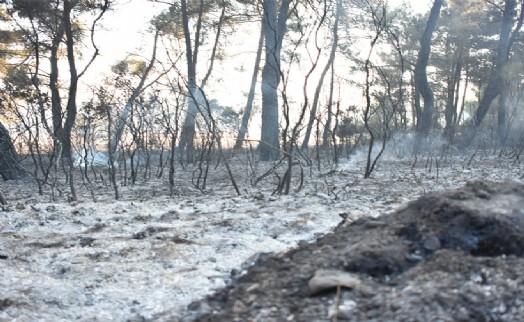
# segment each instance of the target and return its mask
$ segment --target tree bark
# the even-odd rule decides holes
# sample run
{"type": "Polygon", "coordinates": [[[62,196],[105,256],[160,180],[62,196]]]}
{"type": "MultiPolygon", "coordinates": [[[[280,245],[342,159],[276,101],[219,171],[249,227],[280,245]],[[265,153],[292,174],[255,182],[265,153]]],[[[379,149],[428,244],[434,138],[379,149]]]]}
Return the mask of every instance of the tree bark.
{"type": "MultiPolygon", "coordinates": [[[[522,9],[524,9],[524,2],[521,2],[521,12],[514,30],[512,31],[513,22],[516,6],[516,0],[505,0],[505,4],[503,12],[501,28],[495,61],[491,75],[479,103],[479,106],[470,125],[467,129],[462,143],[463,147],[469,146],[475,137],[477,131],[489,109],[492,103],[503,91],[504,81],[504,69],[509,59],[510,50],[515,39],[523,24],[524,16],[522,9]]],[[[505,126],[505,97],[499,101],[499,135],[505,133],[505,129],[500,128],[505,126]]]]}
{"type": "Polygon", "coordinates": [[[62,142],[62,157],[65,157],[70,163],[72,156],[72,144],[71,139],[72,129],[75,123],[77,115],[77,106],[76,102],[78,86],[78,74],[76,65],[73,30],[71,22],[71,14],[74,4],[71,0],[64,0],[64,10],[62,18],[66,40],[66,47],[70,78],[67,103],[66,108],[67,114],[61,132],[57,133],[59,138],[62,142]]]}
{"type": "Polygon", "coordinates": [[[445,127],[444,131],[445,135],[448,139],[452,139],[457,119],[458,95],[459,90],[463,64],[462,59],[461,48],[456,55],[451,70],[451,75],[448,76],[447,85],[447,95],[445,113],[445,127]]]}
{"type": "Polygon", "coordinates": [[[279,114],[278,89],[280,82],[280,56],[283,38],[286,31],[286,25],[289,8],[291,0],[283,0],[277,13],[277,0],[263,0],[263,13],[262,26],[264,34],[265,44],[265,64],[263,68],[261,89],[262,95],[262,117],[261,140],[259,147],[260,159],[263,161],[269,161],[276,160],[279,154],[279,150],[280,146],[279,141],[279,114]]]}
{"type": "MultiPolygon", "coordinates": [[[[196,84],[196,66],[200,33],[199,35],[200,28],[197,28],[195,39],[195,48],[193,49],[189,25],[189,14],[186,0],[181,0],[182,22],[186,51],[187,69],[188,85],[187,83],[188,93],[188,106],[187,111],[182,128],[179,145],[179,152],[182,154],[188,153],[187,154],[191,160],[194,148],[194,143],[196,116],[198,111],[197,102],[195,101],[197,85],[196,84]]],[[[201,22],[196,24],[200,26],[201,22]]]]}
{"type": "MultiPolygon", "coordinates": [[[[62,106],[58,82],[59,74],[58,60],[60,44],[64,35],[64,31],[63,22],[58,19],[56,11],[53,15],[56,19],[57,30],[53,36],[50,49],[50,57],[49,59],[50,65],[49,86],[51,94],[52,125],[52,133],[50,133],[56,141],[58,138],[59,133],[62,129],[63,115],[62,106]]],[[[46,117],[43,113],[42,118],[43,123],[46,117]]],[[[54,141],[58,144],[61,143],[54,141]]],[[[40,44],[36,45],[40,47],[40,44]]]]}
{"type": "Polygon", "coordinates": [[[416,90],[422,97],[424,105],[418,116],[417,125],[417,142],[415,148],[417,151],[420,147],[420,143],[422,139],[427,137],[431,128],[434,109],[434,96],[427,77],[427,68],[431,51],[431,39],[438,20],[443,2],[443,0],[435,0],[432,7],[425,29],[420,42],[420,48],[417,61],[415,67],[415,84],[416,90]]]}
{"type": "Polygon", "coordinates": [[[502,71],[509,58],[511,28],[513,24],[513,17],[516,4],[516,0],[506,0],[504,10],[498,47],[496,60],[493,71],[480,102],[476,113],[473,119],[473,123],[475,127],[479,127],[487,113],[492,102],[500,93],[503,79],[502,71]]]}
{"type": "Polygon", "coordinates": [[[6,128],[0,122],[0,175],[4,181],[22,179],[25,175],[25,173],[18,163],[18,157],[16,152],[13,146],[11,138],[6,128]]]}
{"type": "MultiPolygon", "coordinates": [[[[187,91],[188,106],[181,132],[179,146],[179,152],[186,155],[188,161],[192,162],[194,151],[194,140],[196,132],[196,116],[202,112],[199,106],[200,102],[202,102],[203,90],[212,72],[219,42],[226,16],[225,16],[227,4],[225,1],[221,1],[222,9],[218,24],[208,70],[201,83],[199,88],[197,84],[197,64],[201,38],[205,34],[202,30],[203,24],[203,20],[205,17],[205,4],[203,0],[199,0],[199,8],[194,39],[191,38],[189,21],[190,17],[187,0],[181,0],[181,4],[182,24],[186,49],[187,71],[187,91]]],[[[207,114],[203,113],[204,118],[207,118],[207,114]]]]}

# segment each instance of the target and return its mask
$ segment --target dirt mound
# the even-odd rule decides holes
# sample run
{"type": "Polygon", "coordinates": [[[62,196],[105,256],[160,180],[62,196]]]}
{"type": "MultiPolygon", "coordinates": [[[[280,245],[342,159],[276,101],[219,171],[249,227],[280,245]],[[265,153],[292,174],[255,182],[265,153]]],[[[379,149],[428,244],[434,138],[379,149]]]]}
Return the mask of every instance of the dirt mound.
{"type": "Polygon", "coordinates": [[[201,301],[192,303],[187,321],[433,321],[524,321],[524,196],[524,185],[474,182],[459,190],[430,193],[394,213],[375,220],[363,218],[351,223],[342,223],[336,230],[311,244],[303,243],[297,248],[284,254],[260,256],[255,265],[224,289],[201,301]]]}

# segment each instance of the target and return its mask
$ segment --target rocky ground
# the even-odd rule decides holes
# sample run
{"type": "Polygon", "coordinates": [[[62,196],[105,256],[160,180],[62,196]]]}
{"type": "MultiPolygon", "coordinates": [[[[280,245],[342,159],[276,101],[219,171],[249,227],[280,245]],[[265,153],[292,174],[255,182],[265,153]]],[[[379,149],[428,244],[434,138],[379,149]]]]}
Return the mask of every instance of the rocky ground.
{"type": "MultiPolygon", "coordinates": [[[[328,321],[348,319],[363,320],[434,320],[522,320],[520,292],[521,253],[510,252],[520,244],[522,203],[519,187],[476,184],[455,193],[434,196],[428,192],[461,187],[468,181],[485,180],[500,182],[522,183],[524,171],[516,159],[478,153],[460,156],[397,159],[396,155],[384,155],[370,179],[362,179],[365,159],[354,156],[335,165],[304,167],[304,184],[299,191],[300,177],[293,177],[293,191],[288,195],[274,194],[278,177],[272,174],[253,186],[253,178],[265,172],[264,165],[251,166],[241,159],[231,164],[242,194],[236,195],[225,171],[219,167],[210,172],[206,190],[193,186],[194,168],[177,169],[175,195],[170,195],[168,183],[162,180],[139,180],[136,185],[121,185],[122,198],[116,202],[108,182],[91,177],[90,183],[78,183],[79,201],[70,203],[65,193],[50,193],[48,189],[40,196],[33,182],[0,182],[0,188],[9,203],[0,210],[0,321],[233,321],[328,321]],[[416,207],[391,215],[393,211],[422,196],[416,207]],[[466,208],[486,210],[477,216],[466,208]],[[217,290],[222,290],[202,302],[197,302],[217,290]],[[492,229],[496,234],[483,237],[492,229]],[[512,237],[499,240],[497,236],[512,237]]],[[[283,169],[276,171],[282,177],[283,169]]]]}

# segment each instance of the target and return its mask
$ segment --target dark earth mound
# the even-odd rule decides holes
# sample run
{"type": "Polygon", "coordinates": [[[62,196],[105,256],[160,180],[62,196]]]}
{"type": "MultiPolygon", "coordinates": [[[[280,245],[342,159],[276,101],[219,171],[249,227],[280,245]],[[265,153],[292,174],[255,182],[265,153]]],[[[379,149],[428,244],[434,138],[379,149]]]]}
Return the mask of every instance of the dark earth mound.
{"type": "Polygon", "coordinates": [[[392,214],[383,216],[376,220],[363,218],[351,223],[342,223],[335,231],[310,244],[302,243],[298,248],[282,254],[260,256],[256,263],[224,289],[205,299],[191,304],[188,321],[524,321],[524,186],[511,183],[473,182],[458,190],[430,193],[392,214]]]}

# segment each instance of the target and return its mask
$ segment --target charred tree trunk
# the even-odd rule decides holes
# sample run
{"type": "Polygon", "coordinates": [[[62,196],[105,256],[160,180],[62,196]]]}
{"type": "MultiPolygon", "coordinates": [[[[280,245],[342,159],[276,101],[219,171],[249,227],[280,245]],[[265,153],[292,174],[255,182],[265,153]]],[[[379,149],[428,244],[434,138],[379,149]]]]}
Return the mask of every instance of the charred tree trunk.
{"type": "MultiPolygon", "coordinates": [[[[505,67],[508,61],[511,48],[514,41],[522,26],[524,19],[524,13],[522,10],[524,7],[524,2],[521,2],[521,10],[516,26],[512,32],[513,23],[516,7],[516,0],[505,0],[505,4],[503,12],[502,22],[497,51],[495,61],[492,72],[487,85],[482,96],[476,113],[466,133],[462,143],[463,147],[469,146],[475,137],[477,131],[489,109],[492,103],[501,93],[505,93],[503,88],[505,80],[503,73],[505,67]]],[[[505,98],[502,98],[499,108],[499,127],[505,127],[505,98]]],[[[499,133],[504,133],[506,130],[499,128],[499,133]]]]}
{"type": "Polygon", "coordinates": [[[491,73],[491,77],[482,97],[478,108],[473,120],[475,128],[479,126],[487,113],[492,102],[500,93],[502,83],[503,79],[502,70],[508,59],[509,53],[511,28],[513,23],[513,17],[516,4],[516,0],[506,0],[505,5],[501,30],[497,52],[497,56],[493,73],[491,73]]]}
{"type": "Polygon", "coordinates": [[[16,152],[13,146],[11,138],[6,128],[0,122],[0,175],[4,181],[20,179],[25,176],[25,173],[18,163],[18,157],[16,152]]]}
{"type": "Polygon", "coordinates": [[[62,142],[62,157],[65,157],[71,165],[72,151],[72,144],[71,139],[72,132],[77,116],[77,104],[76,102],[79,78],[76,66],[73,29],[71,21],[71,12],[74,4],[70,1],[66,0],[64,4],[63,22],[66,39],[67,58],[69,67],[70,79],[68,94],[68,98],[66,107],[67,111],[67,115],[64,122],[62,137],[58,137],[62,142]]]}
{"type": "MultiPolygon", "coordinates": [[[[62,22],[57,21],[58,29],[55,35],[54,35],[50,49],[50,59],[49,57],[50,64],[49,85],[51,96],[52,124],[52,133],[50,133],[54,140],[56,151],[60,151],[61,142],[60,141],[61,132],[63,131],[63,111],[60,94],[58,81],[59,75],[59,69],[58,64],[59,58],[59,50],[61,41],[64,34],[64,28],[62,22]]],[[[46,119],[43,109],[42,112],[42,121],[46,119]]]]}
{"type": "Polygon", "coordinates": [[[182,20],[182,24],[186,51],[187,69],[187,111],[182,128],[180,136],[179,149],[181,155],[186,154],[187,162],[192,162],[194,158],[194,142],[196,134],[197,115],[200,114],[207,119],[207,113],[201,109],[203,102],[204,88],[213,70],[223,26],[226,21],[226,12],[227,2],[223,1],[221,3],[222,8],[221,13],[216,29],[217,29],[209,63],[208,69],[199,86],[197,83],[197,65],[201,42],[206,33],[204,20],[206,17],[205,7],[206,7],[204,0],[199,0],[199,4],[195,26],[195,30],[193,39],[191,38],[190,25],[190,21],[194,3],[186,0],[181,0],[180,5],[182,20]]]}
{"type": "Polygon", "coordinates": [[[265,44],[265,64],[262,71],[262,83],[261,87],[262,97],[262,116],[261,141],[259,146],[260,158],[263,161],[269,161],[276,160],[279,154],[280,143],[279,140],[279,114],[278,89],[281,79],[280,58],[282,43],[285,34],[289,8],[291,0],[283,0],[277,13],[277,0],[264,0],[263,5],[263,15],[262,26],[264,34],[265,44]]]}
{"type": "MultiPolygon", "coordinates": [[[[194,143],[196,119],[198,108],[195,98],[197,86],[196,81],[196,63],[198,58],[198,54],[201,25],[201,12],[199,15],[199,19],[197,22],[197,29],[194,42],[195,40],[194,51],[192,43],[189,24],[189,13],[186,0],[182,0],[181,3],[182,17],[182,21],[186,52],[187,68],[188,107],[182,128],[179,146],[180,154],[187,154],[188,160],[192,160],[194,147],[194,143]]],[[[203,10],[201,6],[200,10],[203,10]]]]}
{"type": "Polygon", "coordinates": [[[462,60],[462,54],[460,49],[455,58],[452,69],[451,74],[447,82],[447,96],[445,112],[445,126],[444,133],[445,137],[449,139],[453,139],[454,133],[454,129],[457,121],[458,99],[457,99],[460,86],[461,77],[463,65],[462,60]]]}
{"type": "Polygon", "coordinates": [[[443,2],[443,0],[435,0],[420,43],[420,47],[414,73],[416,90],[422,97],[424,106],[420,111],[417,122],[417,138],[415,150],[419,150],[422,140],[428,136],[432,124],[432,120],[434,109],[434,96],[427,77],[427,68],[431,51],[431,39],[438,20],[443,2]]]}

